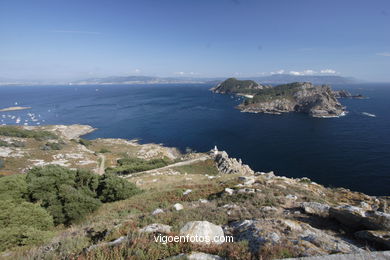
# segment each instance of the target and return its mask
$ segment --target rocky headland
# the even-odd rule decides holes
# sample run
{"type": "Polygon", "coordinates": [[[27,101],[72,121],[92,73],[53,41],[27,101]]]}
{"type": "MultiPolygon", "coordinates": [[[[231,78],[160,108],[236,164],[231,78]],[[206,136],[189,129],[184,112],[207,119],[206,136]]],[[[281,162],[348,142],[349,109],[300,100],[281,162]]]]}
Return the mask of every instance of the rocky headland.
{"type": "Polygon", "coordinates": [[[345,106],[344,108],[337,99],[339,98],[362,98],[361,94],[355,96],[344,90],[338,91],[333,91],[330,86],[326,85],[316,86],[308,82],[298,82],[280,85],[274,87],[270,86],[262,85],[256,82],[248,80],[238,80],[234,78],[230,78],[219,84],[211,89],[214,93],[229,94],[236,94],[246,97],[245,101],[237,107],[243,112],[276,114],[280,114],[290,112],[299,112],[308,114],[313,117],[324,118],[338,117],[346,114],[345,106]]]}
{"type": "MultiPolygon", "coordinates": [[[[0,254],[1,259],[180,259],[274,259],[309,256],[327,256],[335,254],[354,254],[349,259],[357,259],[366,255],[380,259],[380,253],[370,253],[374,251],[390,250],[390,209],[388,205],[390,197],[372,196],[342,188],[327,188],[306,178],[287,178],[272,172],[254,171],[240,159],[230,157],[226,151],[221,151],[216,147],[207,153],[182,153],[176,149],[154,144],[139,144],[136,140],[114,139],[85,140],[79,137],[94,130],[91,126],[74,125],[69,126],[13,127],[0,127],[0,155],[2,162],[0,173],[8,176],[0,177],[0,182],[15,185],[9,178],[16,174],[23,174],[33,167],[54,164],[61,165],[65,168],[91,170],[98,176],[115,173],[125,180],[135,184],[142,192],[126,199],[103,204],[99,209],[69,226],[59,225],[47,231],[51,235],[37,241],[40,233],[32,233],[27,228],[24,237],[15,237],[18,242],[6,241],[0,254]],[[162,244],[155,241],[157,235],[183,235],[232,236],[235,242],[217,243],[173,243],[162,244]],[[36,240],[25,240],[31,236],[36,240]]],[[[0,185],[0,204],[8,191],[0,185]]],[[[0,225],[6,225],[9,221],[0,220],[0,225]]]]}

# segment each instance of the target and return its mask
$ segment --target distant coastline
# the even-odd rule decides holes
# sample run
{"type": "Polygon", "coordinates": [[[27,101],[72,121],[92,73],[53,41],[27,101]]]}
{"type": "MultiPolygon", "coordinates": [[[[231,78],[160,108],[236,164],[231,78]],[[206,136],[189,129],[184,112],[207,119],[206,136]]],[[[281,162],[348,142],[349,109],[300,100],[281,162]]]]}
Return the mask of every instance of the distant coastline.
{"type": "Polygon", "coordinates": [[[0,108],[0,112],[16,111],[20,110],[24,110],[31,109],[31,107],[30,107],[14,106],[13,107],[9,107],[1,109],[0,108]]]}

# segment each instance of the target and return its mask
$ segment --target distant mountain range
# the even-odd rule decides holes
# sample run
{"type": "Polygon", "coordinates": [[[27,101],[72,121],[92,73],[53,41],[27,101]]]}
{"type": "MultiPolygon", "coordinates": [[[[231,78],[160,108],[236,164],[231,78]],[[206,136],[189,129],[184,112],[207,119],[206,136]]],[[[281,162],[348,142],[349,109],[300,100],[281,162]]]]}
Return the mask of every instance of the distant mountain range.
{"type": "MultiPolygon", "coordinates": [[[[214,84],[225,80],[225,78],[202,78],[180,77],[162,77],[140,76],[123,76],[121,77],[114,77],[96,78],[72,82],[71,85],[86,85],[99,84],[103,85],[126,84],[163,84],[186,83],[207,83],[214,84]]],[[[299,76],[287,74],[276,74],[274,75],[259,77],[247,77],[244,79],[250,79],[262,84],[282,84],[294,82],[310,82],[314,84],[338,84],[357,83],[356,79],[339,76],[329,75],[305,75],[299,76]]]]}
{"type": "Polygon", "coordinates": [[[274,75],[259,77],[250,77],[248,78],[263,84],[284,84],[294,82],[310,82],[314,84],[342,84],[355,83],[359,82],[355,79],[350,77],[346,77],[333,75],[301,75],[281,74],[274,74],[274,75]]]}
{"type": "MultiPolygon", "coordinates": [[[[137,84],[200,84],[204,83],[211,84],[215,84],[224,81],[226,77],[205,78],[185,77],[166,77],[144,76],[110,76],[112,77],[93,78],[69,82],[49,82],[39,81],[7,80],[0,78],[0,85],[79,85],[114,85],[137,84]]],[[[237,77],[239,79],[246,79],[253,80],[261,84],[284,84],[294,82],[310,82],[314,84],[338,84],[357,83],[357,79],[331,75],[305,75],[299,76],[287,74],[275,74],[275,75],[256,77],[247,77],[243,78],[237,77]]]]}

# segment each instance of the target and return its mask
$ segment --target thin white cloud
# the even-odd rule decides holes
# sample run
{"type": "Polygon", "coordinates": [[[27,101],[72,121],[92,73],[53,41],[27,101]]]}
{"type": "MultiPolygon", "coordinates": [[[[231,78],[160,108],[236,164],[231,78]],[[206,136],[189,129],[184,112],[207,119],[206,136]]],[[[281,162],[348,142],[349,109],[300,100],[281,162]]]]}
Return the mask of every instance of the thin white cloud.
{"type": "Polygon", "coordinates": [[[133,70],[132,72],[136,74],[142,73],[141,72],[141,70],[137,68],[138,69],[133,70]]]}
{"type": "Polygon", "coordinates": [[[55,33],[59,33],[76,34],[89,34],[98,35],[102,33],[98,32],[92,31],[87,31],[71,30],[53,30],[49,32],[55,33]]]}
{"type": "Polygon", "coordinates": [[[304,70],[302,73],[305,75],[312,75],[318,73],[316,71],[309,69],[308,70],[304,70]]]}
{"type": "Polygon", "coordinates": [[[290,71],[289,74],[297,76],[302,75],[304,75],[303,72],[294,71],[290,71]]]}
{"type": "Polygon", "coordinates": [[[174,72],[175,75],[185,76],[186,75],[192,75],[190,76],[194,75],[198,75],[198,73],[194,72],[184,72],[180,71],[182,72],[174,72]]]}
{"type": "Polygon", "coordinates": [[[380,56],[390,57],[390,52],[384,52],[380,53],[375,54],[377,55],[380,56]]]}
{"type": "Polygon", "coordinates": [[[321,70],[320,73],[323,74],[336,74],[337,72],[335,70],[331,69],[323,69],[325,70],[321,70]]]}
{"type": "Polygon", "coordinates": [[[274,72],[269,73],[272,75],[277,74],[284,74],[285,72],[285,70],[281,69],[282,70],[278,70],[274,72]]]}
{"type": "Polygon", "coordinates": [[[274,71],[269,73],[270,75],[287,74],[293,75],[296,76],[316,75],[327,74],[338,74],[335,70],[331,69],[324,69],[317,71],[312,69],[308,69],[301,71],[297,71],[293,70],[289,71],[286,71],[282,69],[280,70],[274,71]]]}

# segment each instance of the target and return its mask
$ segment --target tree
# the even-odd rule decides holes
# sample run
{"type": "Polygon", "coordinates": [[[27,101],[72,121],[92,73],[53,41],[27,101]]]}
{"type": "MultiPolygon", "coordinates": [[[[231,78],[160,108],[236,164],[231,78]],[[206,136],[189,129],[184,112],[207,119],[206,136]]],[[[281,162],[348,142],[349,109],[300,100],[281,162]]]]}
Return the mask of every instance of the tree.
{"type": "Polygon", "coordinates": [[[26,176],[21,174],[17,175],[5,176],[1,178],[0,179],[0,200],[10,199],[13,200],[18,201],[24,201],[28,193],[27,190],[26,176]]]}
{"type": "Polygon", "coordinates": [[[135,185],[114,175],[107,174],[100,177],[88,171],[82,170],[75,171],[59,166],[50,165],[43,167],[36,167],[29,171],[26,178],[27,186],[27,197],[33,202],[39,202],[53,217],[55,224],[64,224],[68,225],[82,219],[85,215],[90,213],[97,209],[101,204],[101,202],[110,202],[125,199],[137,193],[139,190],[135,185]]]}
{"type": "Polygon", "coordinates": [[[140,192],[136,185],[124,179],[118,177],[113,174],[106,173],[101,177],[99,181],[99,185],[97,191],[99,198],[102,202],[109,202],[126,199],[140,192]]]}
{"type": "Polygon", "coordinates": [[[97,209],[100,205],[100,201],[95,198],[96,194],[95,191],[97,187],[97,179],[93,177],[91,173],[83,171],[74,171],[60,166],[52,165],[44,167],[38,167],[34,168],[28,172],[26,180],[27,180],[29,197],[32,202],[39,201],[43,207],[47,209],[49,213],[53,216],[55,224],[70,224],[81,219],[85,214],[90,213],[97,209]]]}
{"type": "Polygon", "coordinates": [[[53,219],[47,211],[41,207],[39,205],[27,202],[17,202],[10,200],[0,200],[0,251],[1,251],[14,246],[21,246],[35,244],[39,243],[50,237],[51,233],[49,230],[53,227],[53,219]]]}

